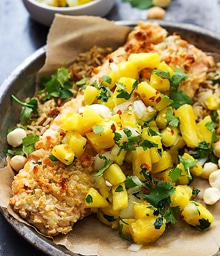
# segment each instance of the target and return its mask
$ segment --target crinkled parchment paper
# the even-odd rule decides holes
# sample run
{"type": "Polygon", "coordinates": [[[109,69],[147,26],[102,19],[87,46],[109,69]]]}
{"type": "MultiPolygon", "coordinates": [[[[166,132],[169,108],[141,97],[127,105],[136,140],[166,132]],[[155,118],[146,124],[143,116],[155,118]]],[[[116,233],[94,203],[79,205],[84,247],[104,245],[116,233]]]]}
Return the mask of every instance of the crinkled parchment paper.
{"type": "MultiPolygon", "coordinates": [[[[89,216],[75,224],[72,232],[65,236],[59,236],[55,238],[54,242],[66,246],[70,251],[84,255],[113,256],[111,255],[130,256],[175,256],[181,256],[185,255],[194,256],[209,256],[213,255],[218,251],[220,243],[220,202],[209,208],[215,217],[215,221],[210,229],[203,231],[198,231],[192,228],[183,222],[169,226],[161,238],[156,241],[156,243],[143,247],[137,252],[132,252],[127,249],[130,243],[120,238],[117,231],[112,230],[98,221],[95,216],[89,216]]],[[[39,76],[51,73],[63,64],[70,65],[78,53],[89,50],[93,45],[116,48],[124,43],[130,28],[117,26],[112,22],[101,18],[84,16],[80,17],[72,17],[57,15],[53,23],[48,36],[46,62],[44,66],[41,70],[39,76]]],[[[11,194],[11,182],[13,178],[13,174],[10,169],[6,168],[0,171],[0,206],[7,207],[8,201],[11,194]]],[[[197,188],[204,188],[209,185],[206,180],[201,180],[195,183],[197,188]]],[[[202,197],[202,191],[200,197],[202,197]]]]}

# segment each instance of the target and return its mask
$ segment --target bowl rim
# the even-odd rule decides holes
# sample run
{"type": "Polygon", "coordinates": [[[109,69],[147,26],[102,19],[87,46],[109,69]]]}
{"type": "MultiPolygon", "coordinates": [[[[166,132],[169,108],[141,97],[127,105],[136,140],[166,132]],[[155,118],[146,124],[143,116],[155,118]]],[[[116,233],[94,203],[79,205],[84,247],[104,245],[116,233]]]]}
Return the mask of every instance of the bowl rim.
{"type": "Polygon", "coordinates": [[[57,12],[62,11],[62,12],[69,11],[81,10],[87,7],[91,7],[98,4],[103,2],[106,1],[106,2],[111,0],[92,0],[92,1],[78,6],[66,7],[56,7],[52,6],[39,2],[36,0],[23,0],[24,2],[29,3],[39,8],[43,8],[43,9],[57,12]]]}

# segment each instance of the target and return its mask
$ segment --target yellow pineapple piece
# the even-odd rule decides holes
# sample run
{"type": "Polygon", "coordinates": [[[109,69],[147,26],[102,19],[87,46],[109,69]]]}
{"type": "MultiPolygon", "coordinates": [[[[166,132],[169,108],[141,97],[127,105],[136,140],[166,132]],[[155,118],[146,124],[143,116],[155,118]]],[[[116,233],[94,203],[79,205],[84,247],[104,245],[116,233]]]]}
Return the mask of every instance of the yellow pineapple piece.
{"type": "Polygon", "coordinates": [[[184,153],[183,156],[183,158],[186,158],[191,160],[196,161],[196,165],[194,167],[190,168],[190,173],[194,175],[195,176],[200,176],[203,172],[203,168],[198,162],[198,161],[193,158],[190,154],[186,153],[184,153]]]}
{"type": "Polygon", "coordinates": [[[119,211],[114,211],[111,204],[108,205],[110,206],[103,208],[99,209],[97,215],[98,219],[103,223],[108,226],[109,226],[114,229],[118,228],[119,224],[119,220],[118,219],[119,215],[119,211]]]}
{"type": "Polygon", "coordinates": [[[188,147],[193,148],[197,147],[199,143],[199,141],[197,133],[197,128],[195,120],[195,118],[192,106],[187,104],[185,104],[181,106],[175,111],[175,116],[179,118],[180,122],[180,130],[183,138],[185,142],[188,147]]]}
{"type": "Polygon", "coordinates": [[[112,127],[115,127],[115,123],[113,121],[109,120],[104,120],[101,122],[96,124],[96,128],[100,127],[100,132],[97,133],[95,132],[94,131],[95,126],[93,126],[93,131],[91,132],[86,133],[86,136],[89,141],[92,145],[98,154],[99,153],[104,149],[107,149],[112,147],[115,145],[114,136],[114,132],[112,127]]]}
{"type": "Polygon", "coordinates": [[[171,196],[171,202],[170,206],[173,207],[179,206],[181,211],[182,210],[184,209],[184,208],[189,202],[192,196],[192,188],[187,185],[178,185],[175,187],[175,191],[171,196]]]}
{"type": "Polygon", "coordinates": [[[124,183],[121,183],[112,187],[112,200],[113,200],[112,204],[112,208],[114,211],[118,211],[127,207],[128,205],[128,196],[126,188],[124,183]]]}
{"type": "Polygon", "coordinates": [[[71,112],[66,113],[61,119],[62,127],[65,131],[80,131],[81,129],[82,120],[82,116],[79,114],[71,112]]]}
{"type": "Polygon", "coordinates": [[[89,188],[87,194],[85,198],[85,207],[88,208],[101,208],[108,207],[108,202],[97,190],[93,188],[89,188]]]}
{"type": "Polygon", "coordinates": [[[134,222],[129,225],[130,227],[130,231],[133,241],[137,244],[147,244],[151,243],[155,241],[164,233],[166,225],[166,222],[164,218],[156,216],[151,216],[147,218],[138,219],[134,222]],[[160,225],[156,225],[157,218],[161,218],[162,222],[160,225]]]}
{"type": "Polygon", "coordinates": [[[113,163],[108,169],[104,172],[103,177],[113,185],[116,185],[121,183],[125,181],[126,179],[126,177],[122,170],[118,164],[113,163]]]}
{"type": "Polygon", "coordinates": [[[171,154],[167,151],[163,151],[162,154],[162,156],[160,160],[152,165],[152,173],[162,172],[163,171],[167,169],[172,167],[173,166],[173,162],[171,154]]]}
{"type": "Polygon", "coordinates": [[[140,180],[144,180],[143,174],[139,173],[142,171],[142,167],[143,167],[149,171],[152,169],[152,165],[150,151],[149,149],[145,150],[141,147],[137,147],[135,151],[132,151],[132,165],[133,175],[138,177],[140,180]]]}
{"type": "Polygon", "coordinates": [[[151,106],[155,107],[155,109],[159,111],[165,108],[171,104],[172,102],[172,100],[168,97],[164,95],[150,85],[148,82],[144,81],[144,82],[139,83],[137,88],[137,92],[140,96],[140,97],[145,104],[147,106],[151,106]]]}
{"type": "Polygon", "coordinates": [[[64,139],[69,146],[70,144],[70,146],[72,150],[75,154],[76,157],[79,158],[83,155],[87,140],[86,139],[86,138],[82,136],[79,132],[68,131],[64,139]]]}
{"type": "Polygon", "coordinates": [[[87,106],[85,106],[83,111],[82,116],[81,128],[80,133],[83,135],[88,132],[92,130],[92,127],[98,123],[101,123],[102,121],[102,117],[97,113],[91,107],[87,106]]]}
{"type": "Polygon", "coordinates": [[[189,224],[199,229],[203,230],[210,227],[214,220],[214,218],[210,211],[201,204],[201,203],[193,201],[190,201],[184,208],[182,212],[182,215],[185,221],[189,224]]]}
{"type": "Polygon", "coordinates": [[[53,157],[54,156],[60,161],[66,165],[70,165],[73,162],[75,155],[71,148],[68,144],[61,144],[57,145],[53,148],[51,153],[52,153],[53,157]]]}
{"type": "Polygon", "coordinates": [[[128,61],[134,63],[137,67],[138,71],[139,71],[145,68],[157,68],[159,66],[160,62],[160,58],[159,54],[155,52],[150,52],[152,53],[133,53],[128,57],[128,61]]]}
{"type": "Polygon", "coordinates": [[[141,201],[143,202],[137,203],[134,205],[134,217],[136,220],[139,219],[146,218],[150,216],[154,215],[155,208],[150,204],[145,202],[146,201],[141,201]]]}
{"type": "Polygon", "coordinates": [[[175,127],[167,126],[165,129],[161,130],[161,132],[162,142],[165,147],[169,147],[173,145],[174,145],[177,140],[179,136],[179,129],[175,127]]]}
{"type": "Polygon", "coordinates": [[[84,91],[84,101],[85,105],[90,105],[95,102],[96,99],[99,93],[99,91],[96,87],[92,86],[88,86],[90,85],[86,86],[85,90],[84,91]]]}
{"type": "Polygon", "coordinates": [[[212,122],[212,120],[210,116],[208,115],[204,117],[203,120],[202,120],[198,123],[197,124],[197,130],[198,138],[200,142],[204,141],[211,144],[212,142],[213,132],[209,130],[207,126],[206,125],[210,122],[212,122]]]}

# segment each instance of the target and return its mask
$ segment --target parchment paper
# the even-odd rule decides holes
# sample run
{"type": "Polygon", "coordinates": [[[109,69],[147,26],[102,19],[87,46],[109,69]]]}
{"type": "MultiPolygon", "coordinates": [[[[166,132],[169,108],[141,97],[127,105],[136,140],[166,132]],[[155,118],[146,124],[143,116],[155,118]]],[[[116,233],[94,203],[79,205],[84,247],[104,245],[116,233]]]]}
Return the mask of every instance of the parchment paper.
{"type": "MultiPolygon", "coordinates": [[[[208,207],[215,217],[215,221],[210,229],[203,231],[198,231],[181,221],[176,225],[169,226],[161,238],[156,241],[156,243],[143,247],[137,252],[132,252],[127,249],[130,245],[130,243],[120,238],[117,231],[112,230],[98,221],[94,215],[85,218],[74,225],[73,230],[67,236],[59,236],[55,238],[54,242],[65,246],[74,253],[78,253],[84,255],[110,256],[115,255],[120,256],[181,256],[186,255],[193,256],[209,256],[213,255],[218,251],[220,243],[220,202],[214,206],[208,207]]],[[[112,22],[101,18],[84,16],[72,17],[56,15],[48,36],[46,62],[44,66],[40,71],[39,76],[53,72],[64,63],[70,65],[79,52],[87,51],[93,45],[116,48],[124,43],[130,28],[117,26],[112,22]]],[[[7,207],[11,191],[11,182],[14,174],[10,168],[4,168],[0,173],[0,207],[7,207]]],[[[203,190],[209,183],[205,180],[200,180],[195,182],[197,188],[203,190]]],[[[199,197],[202,198],[202,191],[199,197]]],[[[16,214],[12,214],[16,217],[16,214]]]]}

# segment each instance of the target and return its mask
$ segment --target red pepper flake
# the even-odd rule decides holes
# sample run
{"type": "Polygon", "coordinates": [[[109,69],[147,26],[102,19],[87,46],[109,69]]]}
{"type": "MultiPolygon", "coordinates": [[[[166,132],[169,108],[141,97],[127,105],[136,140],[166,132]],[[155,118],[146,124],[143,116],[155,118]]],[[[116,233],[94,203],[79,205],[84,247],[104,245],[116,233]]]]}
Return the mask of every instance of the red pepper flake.
{"type": "Polygon", "coordinates": [[[116,130],[116,125],[113,123],[112,122],[111,129],[114,133],[116,130]]]}
{"type": "Polygon", "coordinates": [[[144,194],[150,194],[150,189],[147,187],[142,187],[142,190],[144,194]]]}
{"type": "Polygon", "coordinates": [[[154,102],[155,98],[155,96],[153,96],[149,98],[149,101],[154,102]]]}
{"type": "Polygon", "coordinates": [[[147,163],[143,163],[145,164],[142,164],[142,168],[143,166],[146,170],[150,171],[151,169],[151,168],[147,163]]]}
{"type": "Polygon", "coordinates": [[[174,131],[175,130],[171,129],[171,135],[174,135],[174,131]]]}
{"type": "Polygon", "coordinates": [[[118,109],[117,114],[121,115],[123,113],[121,112],[123,111],[119,110],[118,109]]]}
{"type": "Polygon", "coordinates": [[[159,103],[161,101],[161,97],[159,97],[156,99],[156,103],[159,103]]]}

